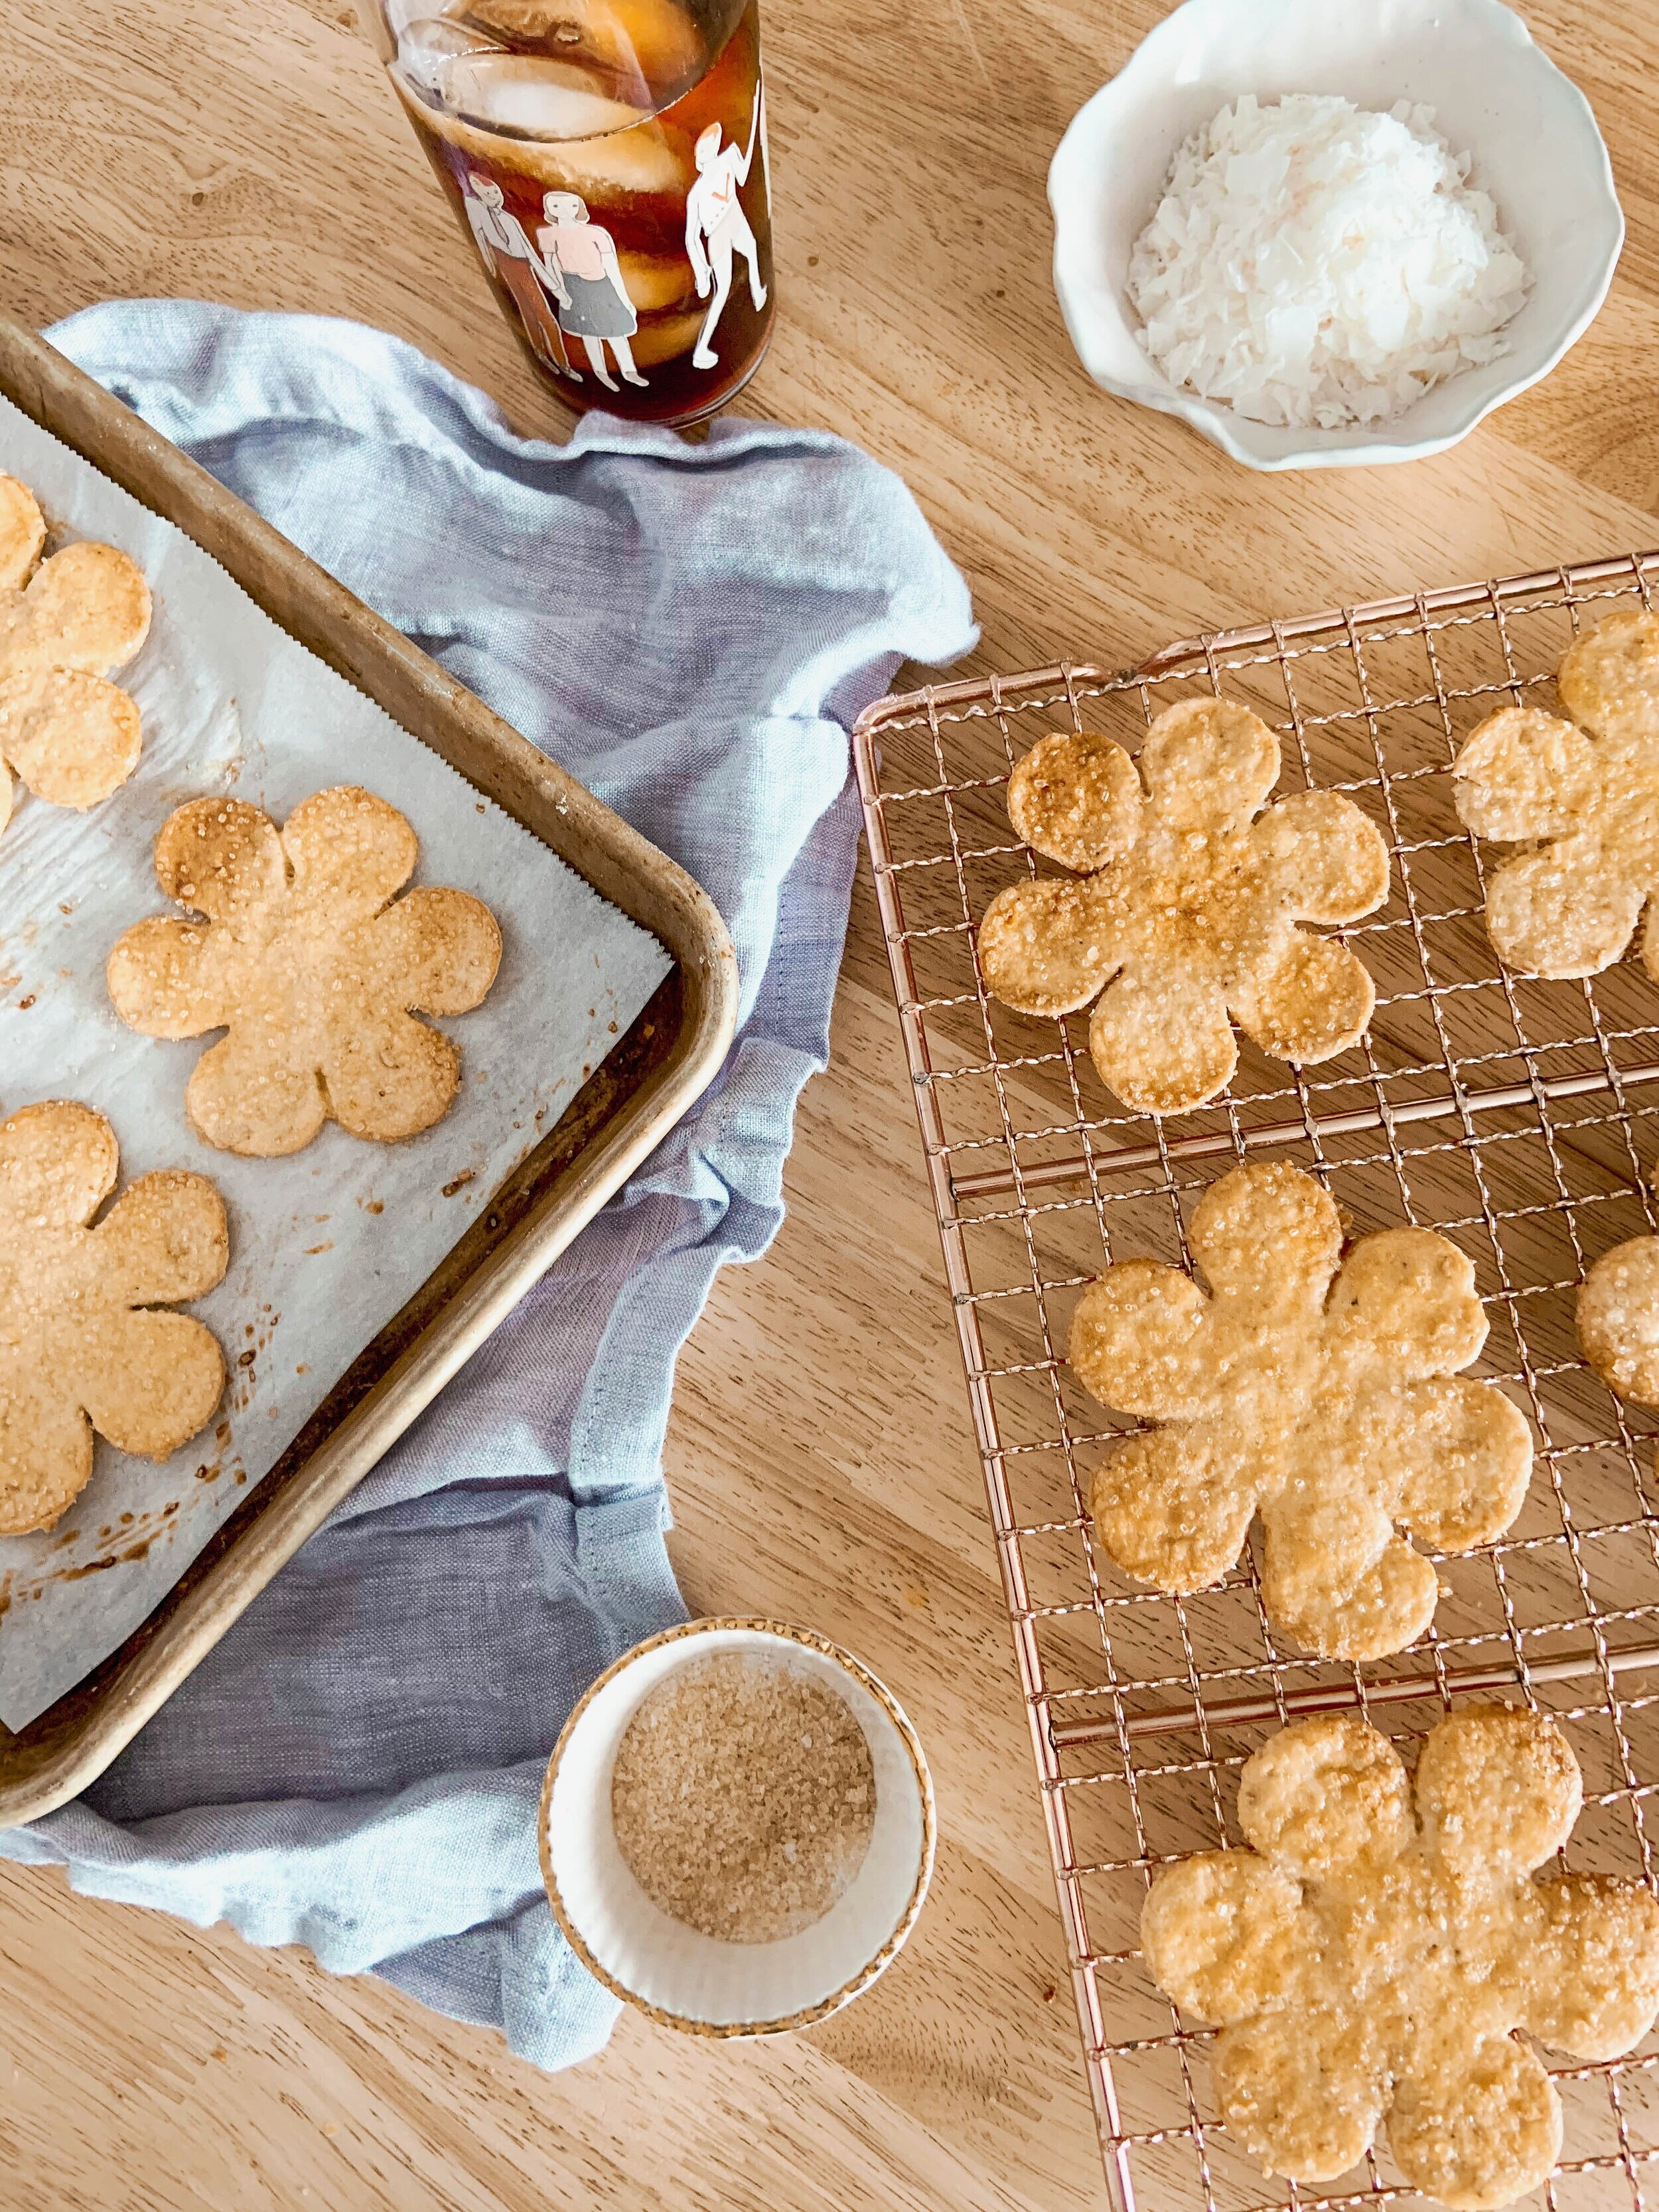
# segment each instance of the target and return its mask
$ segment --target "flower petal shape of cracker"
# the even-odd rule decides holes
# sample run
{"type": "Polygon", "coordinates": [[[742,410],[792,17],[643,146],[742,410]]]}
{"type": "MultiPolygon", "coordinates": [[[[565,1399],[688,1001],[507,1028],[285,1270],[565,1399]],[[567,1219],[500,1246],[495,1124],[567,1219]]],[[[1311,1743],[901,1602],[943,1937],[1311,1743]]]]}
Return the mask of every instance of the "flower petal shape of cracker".
{"type": "Polygon", "coordinates": [[[222,1026],[228,1034],[198,1059],[185,1094],[189,1120],[210,1144],[246,1156],[275,1157],[302,1150],[331,1117],[357,1136],[391,1143],[428,1128],[447,1113],[459,1084],[460,1051],[451,1039],[415,1014],[462,1014],[483,1002],[498,970],[502,939],[493,915],[477,898],[455,889],[420,887],[398,896],[415,867],[418,841],[404,815],[365,789],[345,786],[314,794],[295,810],[281,831],[259,809],[231,798],[194,800],[171,815],[156,838],[155,869],[162,890],[201,919],[151,918],[126,931],[110,952],[107,984],[120,1018],[147,1036],[184,1040],[222,1026]]]}
{"type": "MultiPolygon", "coordinates": [[[[1602,971],[1624,953],[1645,907],[1659,890],[1659,616],[1630,609],[1610,615],[1574,643],[1559,665],[1556,686],[1566,721],[1533,707],[1505,707],[1484,720],[1462,747],[1454,767],[1455,803],[1461,820],[1480,837],[1534,846],[1492,871],[1486,888],[1488,935],[1500,957],[1512,969],[1552,979],[1583,978],[1602,971]]],[[[1643,938],[1642,957],[1650,975],[1659,981],[1659,935],[1650,917],[1643,938]]]]}
{"type": "Polygon", "coordinates": [[[140,711],[129,695],[106,678],[137,653],[150,627],[151,598],[143,574],[125,554],[107,544],[77,542],[40,561],[46,530],[39,506],[26,486],[0,475],[0,829],[9,820],[13,802],[9,766],[36,796],[57,805],[83,810],[110,796],[137,766],[141,744],[140,711]]]}
{"type": "Polygon", "coordinates": [[[978,958],[987,989],[1016,1011],[1054,1018],[1097,1002],[1089,1032],[1090,1052],[1103,1079],[1132,1110],[1162,1115],[1197,1107],[1226,1086],[1238,1056],[1230,1014],[1267,1054],[1298,1064],[1322,1061],[1358,1042],[1369,1024],[1376,996],[1370,974],[1350,951],[1297,925],[1351,923],[1380,906],[1388,896],[1389,857],[1381,835],[1356,805],[1339,794],[1305,791],[1262,811],[1279,773],[1279,741],[1253,713],[1222,699],[1173,705],[1156,720],[1135,762],[1101,736],[1057,734],[1042,738],[1015,767],[1008,785],[1009,818],[1025,843],[1073,873],[1008,886],[992,900],[977,932],[978,958]]]}
{"type": "Polygon", "coordinates": [[[24,1107],[0,1126],[0,1534],[49,1528],[90,1479],[95,1431],[123,1451],[162,1461],[210,1421],[223,1392],[226,1367],[217,1339],[197,1319],[155,1310],[201,1297],[224,1277],[229,1249],[225,1207],[212,1182],[186,1170],[157,1170],[134,1182],[94,1226],[94,1218],[116,1184],[118,1143],[106,1118],[84,1104],[57,1102],[24,1107]]]}
{"type": "Polygon", "coordinates": [[[1437,1552],[1462,1552],[1497,1537],[1518,1512],[1531,1474],[1532,1434],[1522,1413],[1497,1387],[1461,1376],[1483,1346],[1488,1327],[1469,1261],[1443,1237],[1415,1228],[1364,1237],[1345,1257],[1338,1209],[1314,1178],[1282,1163],[1243,1164],[1211,1187],[1194,1211],[1188,1242],[1211,1285],[1207,1295],[1184,1271],[1141,1258],[1115,1263],[1085,1291],[1072,1319],[1068,1360],[1089,1391],[1109,1407],[1158,1425],[1112,1443],[1093,1478],[1090,1504],[1102,1546],[1128,1575],[1170,1593],[1191,1592],[1214,1582],[1239,1560],[1255,1511],[1264,1525],[1262,1595],[1270,1619],[1310,1652],[1364,1660],[1402,1650],[1428,1626],[1439,1589],[1434,1568],[1407,1540],[1413,1534],[1437,1552]]]}
{"type": "Polygon", "coordinates": [[[1504,2207],[1539,2185],[1557,2163],[1563,2134],[1559,2096],[1520,2031],[1592,2064],[1632,2050],[1659,2013],[1659,1905],[1643,1885],[1593,1873],[1534,1879],[1533,1871],[1566,1843],[1583,1802],[1579,1767],[1564,1733],[1547,1716],[1498,1706],[1460,1710],[1439,1722],[1425,1741],[1413,1782],[1389,1741],[1357,1717],[1327,1717],[1291,1725],[1269,1739],[1243,1765],[1238,1819],[1249,1846],[1194,1856],[1156,1876],[1141,1913],[1142,1948],[1153,1981],[1188,2014],[1219,2029],[1211,2056],[1216,2091],[1226,2125],[1262,2170],[1309,2184],[1334,2179],[1362,2160],[1380,2121],[1409,2184],[1455,2212],[1504,2207]]]}
{"type": "Polygon", "coordinates": [[[1616,1394],[1649,1406],[1659,1405],[1659,1237],[1646,1235],[1632,1238],[1608,1251],[1590,1267],[1577,1297],[1576,1319],[1580,1346],[1590,1367],[1616,1394]]]}

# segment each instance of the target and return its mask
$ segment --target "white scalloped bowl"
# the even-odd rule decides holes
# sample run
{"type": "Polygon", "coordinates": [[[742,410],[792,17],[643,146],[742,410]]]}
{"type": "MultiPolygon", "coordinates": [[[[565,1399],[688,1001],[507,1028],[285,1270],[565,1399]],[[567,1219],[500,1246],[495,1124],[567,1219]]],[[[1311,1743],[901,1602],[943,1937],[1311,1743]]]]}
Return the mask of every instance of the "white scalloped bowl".
{"type": "Polygon", "coordinates": [[[1180,416],[1245,465],[1265,471],[1400,461],[1443,451],[1467,435],[1489,412],[1545,376],[1589,325],[1603,301],[1622,246],[1624,223],[1606,148],[1586,98],[1538,48],[1521,19],[1498,0],[1187,0],[1144,40],[1125,67],[1074,117],[1050,165],[1049,197],[1055,220],[1054,282],[1070,336],[1090,375],[1108,392],[1180,416]],[[1265,425],[1171,384],[1146,356],[1125,288],[1131,246],[1151,216],[1178,144],[1242,93],[1272,100],[1291,91],[1345,95],[1365,109],[1385,110],[1402,98],[1432,107],[1436,126],[1455,151],[1473,153],[1474,181],[1494,197],[1500,221],[1534,277],[1531,295],[1508,330],[1509,350],[1493,362],[1460,372],[1387,424],[1332,430],[1265,425]]]}

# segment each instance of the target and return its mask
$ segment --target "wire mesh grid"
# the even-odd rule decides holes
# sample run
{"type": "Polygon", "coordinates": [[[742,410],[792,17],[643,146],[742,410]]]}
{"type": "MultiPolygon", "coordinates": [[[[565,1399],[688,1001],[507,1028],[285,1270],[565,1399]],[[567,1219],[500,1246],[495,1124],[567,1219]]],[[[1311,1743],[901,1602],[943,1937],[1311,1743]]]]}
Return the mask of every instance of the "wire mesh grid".
{"type": "MultiPolygon", "coordinates": [[[[1659,1489],[1651,1418],[1610,1393],[1580,1361],[1573,1320],[1577,1286],[1601,1253],[1659,1224],[1648,1170],[1659,1153],[1659,988],[1632,956],[1591,982],[1549,982],[1504,971],[1483,927],[1485,852],[1458,823],[1448,769],[1462,739],[1497,705],[1553,700],[1553,673],[1572,635],[1616,606],[1651,603],[1658,551],[1182,641],[1121,675],[1073,665],[888,698],[861,719],[854,748],[874,872],[1033,1745],[1110,2200],[1117,2212],[1225,2212],[1420,2204],[1378,2143],[1360,2169],[1321,2188],[1262,2179],[1219,2122],[1201,2032],[1153,1988],[1138,1952],[1139,1911],[1153,1872],[1190,1851],[1236,1843],[1238,1770],[1273,1729],[1306,1712],[1357,1708],[1414,1758],[1416,1741],[1458,1698],[1498,1690],[1559,1718],[1584,1770],[1585,1802],[1566,1863],[1656,1881],[1659,1778],[1659,1489]],[[1186,1226],[1201,1190],[1246,1156],[1285,1158],[1322,1179],[1355,1236],[1402,1223],[1440,1230],[1472,1259],[1492,1327],[1477,1373],[1496,1379],[1532,1420],[1536,1456],[1528,1502],[1501,1540],[1436,1563],[1443,1591],[1431,1631],[1406,1655],[1366,1666],[1311,1660],[1270,1628],[1254,1547],[1219,1586],[1177,1599],[1129,1582],[1099,1548],[1085,1505],[1091,1471],[1119,1423],[1084,1392],[1063,1359],[1073,1307],[1103,1264],[1134,1255],[1190,1265],[1186,1226]],[[1135,748],[1153,715],[1177,699],[1224,690],[1280,732],[1285,790],[1316,787],[1348,794],[1382,829],[1393,855],[1389,904],[1341,936],[1376,981],[1376,1012],[1360,1046],[1306,1071],[1267,1060],[1245,1040],[1230,1090],[1206,1109],[1159,1121],[1127,1113],[1101,1083],[1086,1054],[1086,1013],[1059,1022],[1020,1017],[989,999],[975,960],[975,926],[994,893],[1036,866],[1008,825],[1004,796],[1010,765],[1046,730],[1089,727],[1135,748]]],[[[1562,2163],[1530,2203],[1559,2212],[1659,2205],[1659,2035],[1620,2062],[1572,2066],[1546,2051],[1567,2114],[1562,2163]]]]}

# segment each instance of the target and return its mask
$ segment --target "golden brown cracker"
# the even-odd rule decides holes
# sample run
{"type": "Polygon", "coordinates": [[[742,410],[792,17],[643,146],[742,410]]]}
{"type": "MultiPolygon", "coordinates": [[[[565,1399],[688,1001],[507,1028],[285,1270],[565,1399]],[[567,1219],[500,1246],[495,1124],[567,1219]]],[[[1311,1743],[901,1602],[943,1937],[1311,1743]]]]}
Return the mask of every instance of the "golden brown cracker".
{"type": "Polygon", "coordinates": [[[1383,840],[1358,807],[1338,793],[1302,793],[1262,811],[1279,774],[1279,740],[1255,714],[1229,701],[1206,698],[1171,706],[1152,724],[1136,766],[1118,745],[1092,734],[1043,738],[1012,770],[1007,799],[1012,823],[1027,844],[1083,878],[1030,881],[1006,888],[992,900],[977,932],[978,958],[988,991],[1018,1011],[1054,1017],[1097,1001],[1089,1049],[1103,1078],[1132,1109],[1165,1115],[1198,1105],[1226,1086],[1237,1060],[1230,1012],[1265,1051],[1299,1064],[1322,1061],[1358,1041],[1369,1022],[1376,995],[1369,973],[1346,948],[1305,932],[1300,922],[1347,923],[1373,910],[1387,898],[1389,863],[1383,840]]]}
{"type": "Polygon", "coordinates": [[[1228,2130],[1263,2170],[1308,2184],[1333,2180],[1361,2160],[1380,2122],[1409,2184],[1456,2212],[1504,2207],[1540,2184],[1557,2162],[1563,2133],[1559,2097],[1543,2064],[1516,2036],[1526,2032],[1588,2063],[1632,2050],[1659,2014],[1659,1905],[1642,1885],[1603,1875],[1533,1876],[1571,1834],[1583,1797],[1578,1766],[1562,1729],[1546,1715],[1477,1706],[1444,1717],[1426,1738],[1413,1784],[1392,1745],[1358,1717],[1326,1717],[1285,1728],[1247,1759],[1240,1782],[1237,1817],[1249,1848],[1198,1855],[1155,1876],[1141,1916],[1142,1947],[1152,1978],[1191,2017],[1220,2029],[1211,2053],[1217,2094],[1228,2130]]]}
{"type": "Polygon", "coordinates": [[[1264,1526],[1262,1597],[1275,1626],[1320,1656],[1364,1660],[1403,1649],[1428,1626],[1438,1591],[1435,1571],[1407,1539],[1455,1553],[1492,1540],[1514,1520],[1529,1480],[1533,1443],[1525,1417],[1496,1387],[1460,1375],[1481,1351],[1487,1326],[1469,1261],[1443,1237],[1413,1228],[1361,1238],[1343,1261],[1337,1207],[1314,1179],[1280,1162],[1241,1165],[1207,1190],[1192,1218],[1189,1243],[1209,1284],[1208,1295],[1183,1271],[1139,1258],[1115,1263],[1084,1293],[1071,1322],[1069,1364],[1103,1404],[1157,1425],[1109,1445],[1093,1478],[1090,1502],[1102,1546],[1127,1574],[1172,1593],[1208,1585],[1238,1561],[1255,1512],[1264,1526]]]}
{"type": "Polygon", "coordinates": [[[1589,1270],[1577,1300],[1577,1327],[1581,1347],[1593,1370],[1620,1395],[1648,1405],[1659,1404],[1659,1237],[1645,1236],[1626,1241],[1599,1259],[1589,1270]]]}
{"type": "MultiPolygon", "coordinates": [[[[1637,609],[1610,614],[1570,647],[1557,673],[1557,691],[1571,722],[1532,707],[1505,707],[1484,720],[1463,745],[1454,765],[1455,794],[1460,818],[1476,836],[1535,847],[1490,871],[1485,914],[1493,946],[1509,967],[1556,980],[1596,975],[1622,956],[1659,881],[1659,617],[1637,609]]],[[[1650,924],[1641,954],[1650,975],[1659,980],[1659,948],[1650,924]]]]}
{"type": "Polygon", "coordinates": [[[459,1079],[459,1048],[415,1013],[461,1014],[481,1004],[497,973],[502,941],[494,917],[479,900],[454,889],[418,888],[397,896],[416,861],[417,841],[405,817],[371,792],[349,786],[316,793],[293,811],[281,832],[260,810],[234,799],[200,799],[179,810],[161,826],[155,854],[162,891],[204,919],[151,918],[126,931],[109,955],[107,984],[120,1017],[146,1035],[182,1040],[223,1026],[228,1033],[198,1060],[185,1095],[189,1119],[210,1143],[243,1154],[273,1157],[302,1149],[331,1117],[362,1138],[395,1142],[434,1125],[449,1109],[459,1079]]]}
{"type": "Polygon", "coordinates": [[[1085,735],[1052,735],[1041,738],[1013,769],[1008,782],[1007,808],[1012,825],[1024,842],[1078,873],[1086,873],[1103,866],[1133,842],[1141,797],[1139,782],[1133,763],[1121,747],[1108,739],[1085,735]]]}
{"type": "Polygon", "coordinates": [[[118,548],[94,543],[75,543],[40,562],[46,532],[39,506],[27,488],[10,477],[0,477],[0,828],[9,817],[13,801],[7,764],[35,794],[55,804],[83,809],[109,796],[133,772],[141,748],[140,714],[131,696],[106,678],[135,655],[149,631],[151,597],[142,571],[118,548]]]}
{"type": "Polygon", "coordinates": [[[222,1396],[226,1367],[216,1339],[199,1321],[157,1309],[199,1297],[223,1278],[229,1252],[225,1206],[210,1181],[184,1170],[157,1170],[133,1182],[94,1227],[92,1219],[115,1186],[119,1158],[114,1133],[103,1116],[79,1103],[53,1102],[23,1108],[0,1127],[0,1534],[50,1528],[89,1480],[95,1431],[125,1452],[163,1461],[208,1423],[222,1396]]]}
{"type": "Polygon", "coordinates": [[[0,591],[20,590],[34,569],[44,547],[46,532],[43,514],[29,489],[15,478],[0,473],[0,591]]]}

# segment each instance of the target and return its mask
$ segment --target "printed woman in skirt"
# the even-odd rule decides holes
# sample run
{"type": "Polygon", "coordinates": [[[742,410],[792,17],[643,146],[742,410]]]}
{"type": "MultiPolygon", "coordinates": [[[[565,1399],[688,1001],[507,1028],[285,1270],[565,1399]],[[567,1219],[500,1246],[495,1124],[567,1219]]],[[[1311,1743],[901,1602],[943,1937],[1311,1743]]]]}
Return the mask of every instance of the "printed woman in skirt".
{"type": "Polygon", "coordinates": [[[647,381],[635,368],[630,342],[637,329],[637,316],[622,278],[613,240],[607,230],[591,222],[586,202],[576,193],[555,191],[545,193],[542,204],[548,221],[537,230],[543,274],[557,302],[557,324],[567,337],[581,338],[595,377],[608,390],[618,388],[608,372],[605,349],[607,343],[613,351],[620,374],[630,385],[644,387],[647,381]]]}
{"type": "Polygon", "coordinates": [[[539,360],[561,374],[581,380],[570,364],[559,324],[540,282],[538,257],[516,216],[507,209],[501,187],[485,173],[467,171],[461,184],[466,216],[486,272],[508,294],[518,310],[530,344],[539,360]]]}

